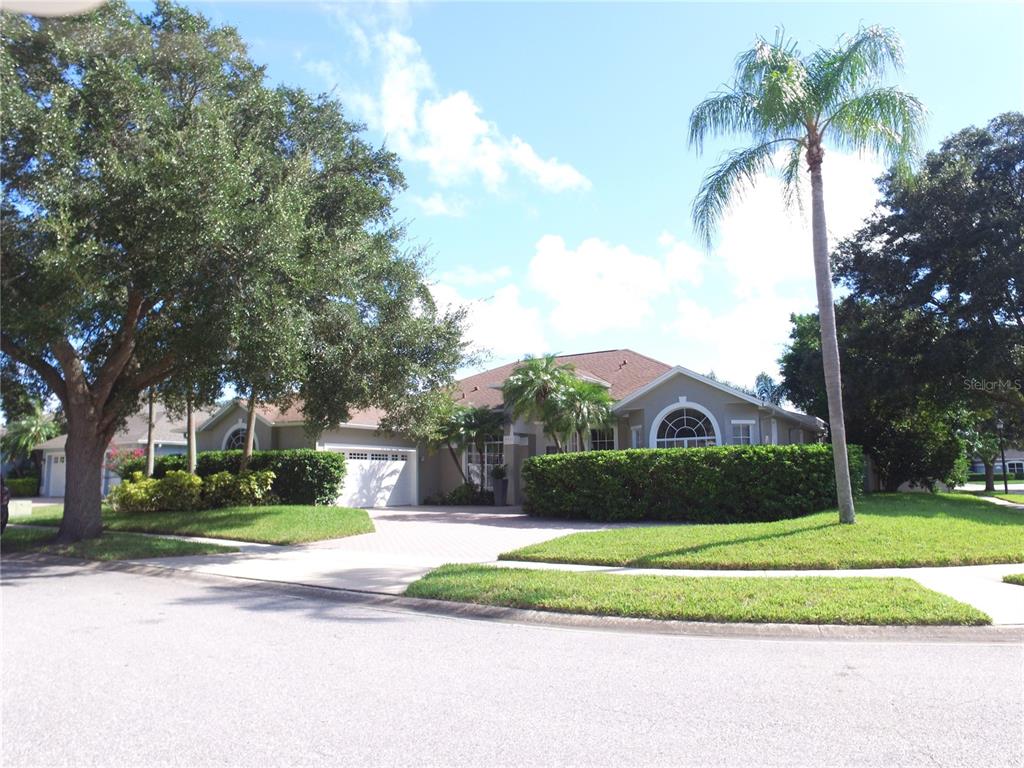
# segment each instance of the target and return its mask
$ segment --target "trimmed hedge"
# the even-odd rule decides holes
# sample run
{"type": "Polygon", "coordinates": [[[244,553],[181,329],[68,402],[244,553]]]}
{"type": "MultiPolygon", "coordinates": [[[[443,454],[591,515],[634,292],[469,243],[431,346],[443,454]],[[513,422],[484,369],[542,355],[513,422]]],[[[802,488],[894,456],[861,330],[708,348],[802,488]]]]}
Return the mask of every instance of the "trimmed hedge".
{"type": "MultiPolygon", "coordinates": [[[[273,471],[275,478],[271,491],[282,504],[334,504],[339,494],[345,471],[344,456],[340,453],[310,449],[254,451],[248,467],[250,471],[273,471]]],[[[203,478],[222,472],[238,474],[242,454],[241,450],[199,452],[197,456],[197,474],[203,478]]],[[[153,477],[160,478],[170,471],[186,469],[187,456],[183,455],[167,455],[156,457],[153,477]]],[[[145,457],[125,462],[121,469],[122,477],[130,477],[132,473],[145,470],[145,457]]]]}
{"type": "MultiPolygon", "coordinates": [[[[986,482],[986,477],[985,473],[968,473],[967,478],[967,482],[986,482]]],[[[1015,479],[1020,480],[1024,479],[1024,473],[1020,472],[1007,472],[1008,479],[1015,479]]],[[[1002,469],[994,473],[994,477],[996,481],[1002,479],[1003,475],[1002,469]]]]}
{"type": "MultiPolygon", "coordinates": [[[[818,444],[775,446],[765,445],[675,449],[640,449],[567,453],[531,457],[525,462],[522,474],[525,497],[524,511],[533,516],[596,520],[600,521],[655,520],[707,523],[770,521],[797,517],[836,506],[836,495],[831,445],[818,444]]],[[[863,487],[864,465],[862,450],[857,446],[849,446],[853,492],[859,496],[863,487]]]]}
{"type": "Polygon", "coordinates": [[[33,497],[38,495],[40,479],[34,476],[19,478],[4,478],[4,485],[10,490],[12,497],[33,497]]]}
{"type": "Polygon", "coordinates": [[[204,479],[181,470],[170,470],[161,478],[147,478],[140,472],[135,472],[112,489],[106,499],[116,512],[126,514],[172,511],[186,511],[233,506],[251,506],[267,503],[273,499],[270,491],[274,478],[273,471],[248,471],[236,475],[226,472],[215,473],[204,479]]]}

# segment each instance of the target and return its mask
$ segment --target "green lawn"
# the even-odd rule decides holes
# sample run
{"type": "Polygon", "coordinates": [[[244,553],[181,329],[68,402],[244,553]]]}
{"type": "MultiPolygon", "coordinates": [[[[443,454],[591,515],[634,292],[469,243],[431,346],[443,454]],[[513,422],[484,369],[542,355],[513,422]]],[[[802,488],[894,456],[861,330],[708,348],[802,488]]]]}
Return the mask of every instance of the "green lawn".
{"type": "Polygon", "coordinates": [[[49,544],[56,532],[50,528],[30,528],[8,527],[0,538],[0,553],[32,552],[103,561],[237,552],[238,548],[227,546],[121,533],[105,533],[99,538],[80,542],[70,545],[49,544]]]}
{"type": "MultiPolygon", "coordinates": [[[[105,507],[103,513],[104,528],[109,531],[128,531],[188,535],[277,544],[294,544],[374,532],[372,521],[364,510],[330,506],[279,505],[272,506],[236,507],[190,512],[168,512],[119,515],[105,507]]],[[[42,525],[59,525],[63,507],[41,508],[29,516],[13,518],[14,521],[42,525]]]]}
{"type": "Polygon", "coordinates": [[[1024,586],[1024,572],[1019,574],[1013,574],[1007,575],[1003,577],[1003,581],[1006,583],[1019,585],[1024,586]]]}
{"type": "Polygon", "coordinates": [[[661,568],[764,569],[860,568],[1024,562],[1024,510],[1009,509],[963,494],[878,494],[859,500],[857,524],[850,526],[838,524],[837,512],[829,511],[796,519],[767,523],[704,525],[662,525],[573,534],[506,553],[500,559],[661,568]]]}
{"type": "Polygon", "coordinates": [[[407,587],[406,596],[560,612],[695,621],[806,623],[811,624],[926,625],[976,625],[992,623],[987,615],[905,578],[772,577],[702,577],[636,576],[508,568],[480,565],[445,565],[407,587]]]}
{"type": "Polygon", "coordinates": [[[993,495],[997,498],[1011,502],[1011,503],[1024,504],[1024,493],[1011,493],[1009,494],[997,493],[993,495]]]}

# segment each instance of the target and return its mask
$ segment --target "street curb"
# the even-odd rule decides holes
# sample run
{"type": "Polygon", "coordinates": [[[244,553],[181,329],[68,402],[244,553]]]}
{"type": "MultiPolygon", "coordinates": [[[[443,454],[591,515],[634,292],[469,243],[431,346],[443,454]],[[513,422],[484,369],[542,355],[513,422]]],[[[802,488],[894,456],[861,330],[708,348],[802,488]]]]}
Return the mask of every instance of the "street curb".
{"type": "Polygon", "coordinates": [[[3,558],[7,561],[79,566],[89,570],[122,572],[161,578],[174,578],[209,584],[228,583],[292,596],[358,604],[377,608],[447,617],[560,628],[666,635],[744,639],[873,641],[884,642],[1024,644],[1024,626],[887,626],[726,623],[678,621],[562,613],[426,599],[315,585],[212,574],[128,561],[106,562],[87,561],[50,555],[30,554],[13,554],[3,558]]]}

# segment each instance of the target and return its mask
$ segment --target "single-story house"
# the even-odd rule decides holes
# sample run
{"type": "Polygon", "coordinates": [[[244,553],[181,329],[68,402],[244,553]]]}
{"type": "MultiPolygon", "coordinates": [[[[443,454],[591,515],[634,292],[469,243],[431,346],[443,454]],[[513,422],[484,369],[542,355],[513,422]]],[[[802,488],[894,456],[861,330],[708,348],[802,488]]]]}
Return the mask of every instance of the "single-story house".
{"type": "MultiPolygon", "coordinates": [[[[37,445],[36,449],[42,451],[42,474],[40,482],[40,496],[63,497],[66,477],[66,464],[65,447],[67,435],[60,435],[37,445]]],[[[156,455],[181,454],[186,452],[185,420],[171,418],[161,403],[154,406],[154,438],[156,455]]],[[[114,437],[108,450],[128,451],[145,450],[148,437],[148,405],[129,418],[123,428],[114,437]]],[[[103,470],[101,492],[105,495],[120,482],[119,476],[106,465],[103,470]]],[[[208,417],[209,411],[196,414],[197,421],[208,417]]]]}
{"type": "MultiPolygon", "coordinates": [[[[1006,446],[1005,450],[1006,470],[1008,474],[1024,473],[1024,449],[1006,446]]],[[[975,456],[972,460],[971,471],[980,474],[985,472],[984,463],[975,456]]],[[[1001,457],[997,455],[994,465],[994,470],[996,475],[1001,476],[1003,469],[1001,457]]]]}
{"type": "MultiPolygon", "coordinates": [[[[694,447],[736,444],[784,444],[817,442],[823,437],[825,425],[820,419],[785,409],[680,366],[671,366],[625,348],[557,357],[558,362],[573,365],[577,375],[605,386],[615,400],[613,426],[606,430],[593,430],[585,440],[587,450],[668,447],[694,447]]],[[[447,450],[429,450],[408,440],[377,431],[383,413],[372,409],[352,413],[349,421],[312,439],[305,433],[301,412],[296,408],[283,411],[273,407],[259,407],[256,416],[255,449],[308,448],[344,452],[347,462],[347,476],[339,503],[350,506],[405,505],[421,503],[427,497],[452,490],[462,482],[461,475],[447,450]]],[[[487,444],[483,457],[462,455],[463,470],[478,482],[481,470],[485,471],[485,485],[491,485],[490,467],[505,463],[509,479],[509,503],[521,503],[520,472],[525,459],[555,449],[539,424],[518,420],[506,424],[503,439],[487,444]]],[[[197,428],[199,450],[217,450],[240,447],[245,433],[246,408],[243,401],[230,401],[197,428]]],[[[457,381],[453,397],[464,405],[503,408],[501,386],[518,363],[510,363],[457,381]]]]}

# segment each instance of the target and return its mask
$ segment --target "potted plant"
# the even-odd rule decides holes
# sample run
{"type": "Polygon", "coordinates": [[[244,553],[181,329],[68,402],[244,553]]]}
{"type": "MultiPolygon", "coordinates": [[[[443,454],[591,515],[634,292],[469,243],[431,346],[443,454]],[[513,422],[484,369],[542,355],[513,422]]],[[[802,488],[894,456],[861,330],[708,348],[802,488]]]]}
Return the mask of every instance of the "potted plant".
{"type": "Polygon", "coordinates": [[[491,477],[493,481],[494,506],[505,506],[507,503],[507,491],[508,487],[507,472],[506,468],[504,464],[500,464],[493,467],[491,471],[491,477]]]}

